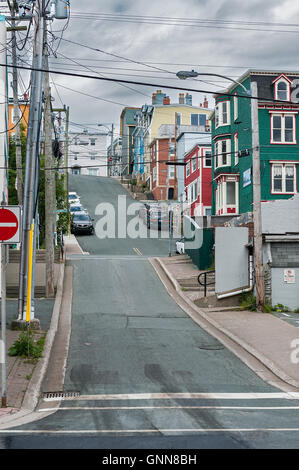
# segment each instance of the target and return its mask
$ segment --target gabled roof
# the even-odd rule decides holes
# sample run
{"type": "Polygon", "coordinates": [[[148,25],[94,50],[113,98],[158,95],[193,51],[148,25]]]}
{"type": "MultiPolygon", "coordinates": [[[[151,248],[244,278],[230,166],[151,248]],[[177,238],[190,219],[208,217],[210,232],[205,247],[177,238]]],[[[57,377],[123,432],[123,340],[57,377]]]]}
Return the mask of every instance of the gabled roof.
{"type": "Polygon", "coordinates": [[[291,81],[284,73],[282,73],[272,81],[272,85],[273,84],[282,78],[283,78],[290,83],[292,83],[292,79],[291,81]]]}

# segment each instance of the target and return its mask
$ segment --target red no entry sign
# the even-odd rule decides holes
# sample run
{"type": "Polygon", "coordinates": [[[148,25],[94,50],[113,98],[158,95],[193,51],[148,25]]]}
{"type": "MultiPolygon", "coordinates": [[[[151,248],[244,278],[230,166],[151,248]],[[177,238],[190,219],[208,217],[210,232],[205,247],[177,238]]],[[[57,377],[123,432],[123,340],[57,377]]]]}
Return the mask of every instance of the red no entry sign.
{"type": "Polygon", "coordinates": [[[2,207],[0,205],[0,242],[5,243],[19,243],[19,238],[20,216],[20,206],[10,206],[2,207]]]}

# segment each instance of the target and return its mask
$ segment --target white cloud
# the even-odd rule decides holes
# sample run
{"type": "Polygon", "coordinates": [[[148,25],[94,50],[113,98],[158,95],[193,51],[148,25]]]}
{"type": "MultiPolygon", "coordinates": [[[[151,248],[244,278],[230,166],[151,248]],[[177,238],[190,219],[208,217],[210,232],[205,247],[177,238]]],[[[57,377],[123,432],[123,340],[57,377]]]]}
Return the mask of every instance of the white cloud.
{"type": "MultiPolygon", "coordinates": [[[[164,25],[114,21],[100,21],[72,18],[68,28],[64,34],[64,38],[135,60],[155,62],[153,66],[174,72],[180,69],[191,69],[191,63],[196,70],[219,73],[237,78],[249,67],[259,67],[263,69],[280,68],[288,70],[296,69],[297,43],[298,35],[293,33],[282,33],[263,31],[267,26],[218,23],[218,29],[206,23],[209,27],[186,27],[175,25],[168,26],[164,25]],[[235,29],[223,29],[224,26],[235,29]]],[[[82,0],[71,0],[72,12],[90,13],[95,14],[103,13],[127,15],[156,16],[155,22],[164,17],[186,18],[192,20],[204,19],[234,21],[299,23],[299,12],[296,3],[290,0],[274,0],[267,2],[256,0],[247,3],[236,0],[165,0],[139,0],[134,2],[122,0],[91,0],[85,3],[82,9],[82,0]]],[[[202,88],[215,91],[224,87],[225,83],[207,77],[207,81],[215,80],[214,85],[199,82],[174,80],[175,75],[169,75],[129,62],[120,62],[114,57],[62,41],[58,51],[83,64],[88,64],[92,70],[81,69],[81,73],[92,74],[96,72],[112,77],[194,88],[202,88]],[[109,70],[103,67],[115,67],[109,70]]],[[[134,106],[139,106],[148,101],[155,87],[142,87],[131,85],[138,93],[120,85],[100,81],[56,76],[54,81],[68,87],[96,96],[134,106]]],[[[114,122],[117,126],[122,107],[88,98],[61,88],[59,93],[65,105],[70,105],[71,120],[77,122],[114,122]]],[[[80,70],[73,62],[63,59],[65,68],[80,70]]],[[[193,93],[193,101],[196,105],[203,100],[203,95],[193,93]]],[[[177,101],[178,92],[165,89],[173,101],[177,101]]],[[[60,29],[61,22],[56,20],[53,25],[53,29],[60,29]]],[[[55,62],[51,61],[53,70],[61,61],[61,57],[55,62]]],[[[274,25],[270,29],[276,30],[280,28],[274,25]]]]}

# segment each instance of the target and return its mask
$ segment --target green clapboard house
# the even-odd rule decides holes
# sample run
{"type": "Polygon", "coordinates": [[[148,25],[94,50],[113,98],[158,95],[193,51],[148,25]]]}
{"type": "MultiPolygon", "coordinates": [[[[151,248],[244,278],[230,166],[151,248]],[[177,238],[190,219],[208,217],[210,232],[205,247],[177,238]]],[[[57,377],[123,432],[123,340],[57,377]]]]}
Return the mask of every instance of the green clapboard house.
{"type": "MultiPolygon", "coordinates": [[[[261,182],[261,201],[290,198],[297,193],[299,186],[298,168],[299,160],[299,146],[298,142],[299,132],[299,72],[249,70],[237,80],[250,91],[251,82],[256,82],[258,91],[258,106],[261,182]]],[[[212,214],[217,215],[224,215],[241,214],[253,211],[252,160],[252,140],[251,101],[250,97],[242,98],[238,95],[247,95],[240,85],[233,83],[226,91],[220,91],[214,96],[216,101],[215,109],[211,118],[212,124],[213,177],[212,182],[212,214]]]]}

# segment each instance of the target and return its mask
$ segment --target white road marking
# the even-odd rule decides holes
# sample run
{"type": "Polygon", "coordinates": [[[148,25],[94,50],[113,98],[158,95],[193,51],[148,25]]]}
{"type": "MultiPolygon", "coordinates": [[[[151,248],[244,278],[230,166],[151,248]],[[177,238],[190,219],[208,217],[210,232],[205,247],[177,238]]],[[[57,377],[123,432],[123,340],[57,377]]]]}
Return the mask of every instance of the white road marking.
{"type": "Polygon", "coordinates": [[[236,400],[259,399],[299,399],[299,392],[286,392],[264,393],[256,393],[253,392],[249,393],[151,393],[129,394],[107,394],[85,395],[80,395],[76,397],[50,398],[43,398],[44,401],[69,401],[78,400],[82,401],[117,400],[153,400],[158,399],[158,400],[181,399],[227,399],[236,400]]]}
{"type": "Polygon", "coordinates": [[[263,410],[267,411],[272,410],[299,410],[299,406],[281,406],[265,407],[261,406],[257,407],[252,406],[139,406],[101,407],[96,406],[92,407],[87,406],[85,407],[66,407],[48,408],[44,408],[37,411],[39,412],[58,411],[91,410],[109,411],[130,410],[166,410],[170,409],[171,410],[176,409],[180,410],[189,409],[204,409],[235,410],[263,410]]]}
{"type": "Polygon", "coordinates": [[[133,248],[133,249],[139,256],[143,256],[142,255],[141,251],[137,248],[133,248]]]}
{"type": "Polygon", "coordinates": [[[158,429],[137,429],[93,430],[21,430],[0,430],[0,434],[102,434],[107,433],[111,434],[113,433],[117,434],[138,433],[204,433],[222,432],[226,433],[239,432],[299,432],[299,428],[230,428],[206,428],[208,429],[200,428],[196,428],[158,429]]]}
{"type": "Polygon", "coordinates": [[[280,312],[282,313],[281,314],[285,316],[290,317],[290,315],[285,313],[280,312]]]}

